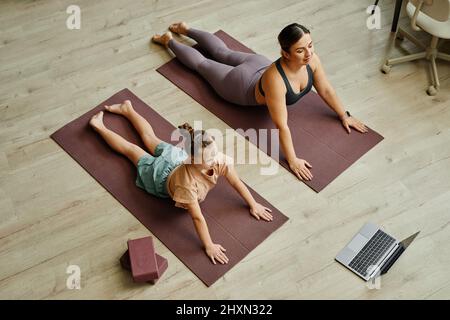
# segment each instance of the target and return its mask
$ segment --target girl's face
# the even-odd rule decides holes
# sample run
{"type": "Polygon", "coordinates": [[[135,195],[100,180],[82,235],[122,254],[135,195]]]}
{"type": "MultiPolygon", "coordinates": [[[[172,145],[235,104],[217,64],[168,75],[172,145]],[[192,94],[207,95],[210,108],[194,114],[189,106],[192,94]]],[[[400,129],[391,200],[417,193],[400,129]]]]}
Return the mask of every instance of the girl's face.
{"type": "Polygon", "coordinates": [[[201,155],[197,155],[195,159],[194,158],[196,164],[201,164],[202,167],[205,168],[209,169],[210,168],[214,165],[216,161],[216,157],[218,153],[218,149],[217,144],[213,140],[209,145],[204,148],[203,149],[203,154],[201,155]]]}
{"type": "Polygon", "coordinates": [[[308,64],[311,60],[314,54],[314,48],[312,40],[310,34],[304,34],[301,39],[291,46],[289,53],[287,57],[288,59],[299,63],[300,64],[304,65],[308,64]]]}

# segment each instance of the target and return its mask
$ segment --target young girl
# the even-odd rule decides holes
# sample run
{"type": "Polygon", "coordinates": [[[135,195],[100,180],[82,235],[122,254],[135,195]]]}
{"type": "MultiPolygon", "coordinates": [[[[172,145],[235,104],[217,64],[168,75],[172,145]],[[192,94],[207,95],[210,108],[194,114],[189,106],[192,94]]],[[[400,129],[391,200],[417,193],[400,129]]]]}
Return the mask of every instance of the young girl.
{"type": "Polygon", "coordinates": [[[195,130],[187,123],[179,127],[184,137],[184,150],[161,140],[155,134],[150,124],[134,110],[130,101],[126,100],[121,104],[105,106],[106,110],[126,117],[135,127],[149,152],[130,142],[106,127],[103,122],[103,110],[91,118],[90,125],[99,133],[112,149],[124,155],[137,166],[137,172],[136,185],[153,195],[160,197],[171,197],[175,202],[175,206],[187,209],[193,220],[197,232],[204,246],[206,253],[215,265],[217,261],[224,265],[229,261],[225,253],[226,249],[219,244],[213,242],[209,233],[207,224],[202,214],[199,202],[203,201],[208,193],[216,184],[219,176],[225,176],[229,182],[238,192],[249,205],[250,212],[257,220],[273,221],[271,210],[256,202],[247,188],[239,178],[232,164],[224,154],[219,152],[213,137],[203,130],[195,130]]]}

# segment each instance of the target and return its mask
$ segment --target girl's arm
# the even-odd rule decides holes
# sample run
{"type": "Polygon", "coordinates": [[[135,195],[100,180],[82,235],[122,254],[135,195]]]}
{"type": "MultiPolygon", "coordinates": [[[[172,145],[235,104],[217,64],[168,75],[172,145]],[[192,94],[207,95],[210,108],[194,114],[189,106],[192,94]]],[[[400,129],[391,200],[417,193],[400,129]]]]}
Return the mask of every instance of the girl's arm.
{"type": "Polygon", "coordinates": [[[191,204],[187,204],[187,208],[193,220],[196,231],[205,248],[206,253],[215,265],[216,263],[215,259],[222,264],[226,264],[229,260],[225,253],[226,249],[225,249],[219,244],[214,244],[210,236],[207,224],[202,213],[198,201],[191,204]]]}
{"type": "Polygon", "coordinates": [[[360,132],[364,133],[368,131],[366,126],[362,123],[356,119],[351,116],[347,116],[345,109],[342,103],[338,97],[336,92],[327,78],[324,69],[320,60],[316,53],[313,58],[312,65],[314,65],[314,86],[319,94],[331,109],[335,111],[341,120],[343,125],[346,129],[349,134],[351,132],[350,127],[353,127],[360,132]]]}
{"type": "Polygon", "coordinates": [[[236,171],[232,165],[228,165],[228,169],[226,177],[231,186],[238,192],[247,203],[250,207],[250,212],[256,219],[260,220],[261,218],[267,221],[272,221],[273,217],[270,213],[272,210],[256,202],[255,200],[246,186],[239,178],[236,171]]]}

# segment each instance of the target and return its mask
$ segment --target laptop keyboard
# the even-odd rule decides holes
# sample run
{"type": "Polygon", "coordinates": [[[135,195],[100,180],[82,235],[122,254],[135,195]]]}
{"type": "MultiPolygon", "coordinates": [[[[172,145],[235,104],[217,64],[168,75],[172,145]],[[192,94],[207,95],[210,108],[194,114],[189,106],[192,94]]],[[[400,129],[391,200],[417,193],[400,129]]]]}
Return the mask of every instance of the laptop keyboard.
{"type": "Polygon", "coordinates": [[[390,236],[379,229],[376,233],[367,243],[349,264],[350,267],[365,277],[368,273],[368,269],[371,265],[375,265],[379,259],[388,249],[396,240],[390,236]]]}

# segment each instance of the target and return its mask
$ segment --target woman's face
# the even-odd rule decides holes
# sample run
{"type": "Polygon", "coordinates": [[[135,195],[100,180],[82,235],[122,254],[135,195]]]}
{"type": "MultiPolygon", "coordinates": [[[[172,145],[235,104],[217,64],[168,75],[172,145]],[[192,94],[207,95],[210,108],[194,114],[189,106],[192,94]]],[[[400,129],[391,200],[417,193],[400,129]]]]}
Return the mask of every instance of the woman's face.
{"type": "Polygon", "coordinates": [[[308,64],[311,60],[314,54],[314,48],[312,40],[310,34],[304,34],[298,41],[291,46],[289,54],[288,59],[299,63],[304,65],[308,64]]]}

